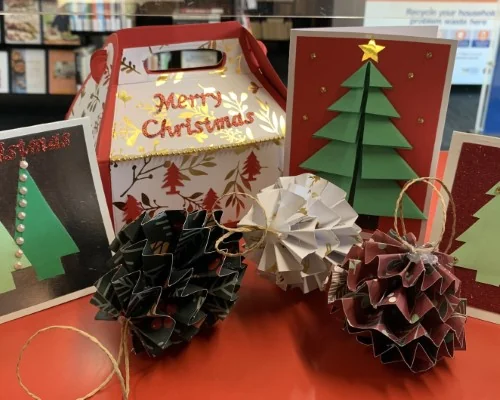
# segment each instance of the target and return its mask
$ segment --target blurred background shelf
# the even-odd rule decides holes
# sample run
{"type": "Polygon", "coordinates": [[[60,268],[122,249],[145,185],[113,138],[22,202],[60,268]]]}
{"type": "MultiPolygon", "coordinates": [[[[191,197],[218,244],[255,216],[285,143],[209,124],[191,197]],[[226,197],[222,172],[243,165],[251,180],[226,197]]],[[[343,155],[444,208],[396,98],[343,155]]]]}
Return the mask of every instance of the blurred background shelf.
{"type": "MultiPolygon", "coordinates": [[[[392,18],[391,24],[396,24],[400,21],[393,17],[395,7],[387,10],[387,19],[369,19],[366,14],[372,0],[172,0],[138,1],[126,0],[104,1],[91,0],[74,2],[62,0],[0,0],[3,4],[3,14],[0,18],[1,35],[0,52],[0,70],[7,69],[8,88],[12,92],[13,76],[11,69],[15,64],[12,58],[13,51],[28,52],[38,50],[45,50],[44,70],[46,93],[50,88],[50,80],[63,68],[65,74],[73,73],[73,93],[88,74],[91,54],[103,44],[107,36],[122,27],[198,23],[237,20],[252,30],[253,34],[267,46],[269,59],[286,85],[288,77],[289,38],[291,28],[360,26],[386,22],[392,18]],[[54,51],[74,53],[74,65],[69,67],[67,59],[60,60],[56,69],[51,61],[57,55],[54,51]],[[7,36],[16,38],[26,36],[37,39],[39,43],[6,43],[7,36]],[[77,38],[79,44],[70,43],[70,38],[77,38]],[[56,43],[58,36],[68,44],[56,43]],[[50,36],[52,44],[43,43],[50,36]]],[[[0,129],[10,128],[51,121],[63,118],[73,98],[73,94],[0,94],[0,105],[3,111],[0,115],[0,129]]],[[[444,143],[445,148],[453,130],[471,131],[475,129],[480,99],[488,90],[475,80],[474,84],[464,84],[452,86],[444,143]]],[[[5,84],[0,77],[0,93],[5,84]]],[[[484,74],[486,83],[489,75],[484,74]]]]}
{"type": "Polygon", "coordinates": [[[28,94],[0,94],[0,109],[2,110],[0,114],[0,130],[12,129],[37,124],[46,123],[64,119],[66,114],[73,100],[74,95],[28,94]]]}

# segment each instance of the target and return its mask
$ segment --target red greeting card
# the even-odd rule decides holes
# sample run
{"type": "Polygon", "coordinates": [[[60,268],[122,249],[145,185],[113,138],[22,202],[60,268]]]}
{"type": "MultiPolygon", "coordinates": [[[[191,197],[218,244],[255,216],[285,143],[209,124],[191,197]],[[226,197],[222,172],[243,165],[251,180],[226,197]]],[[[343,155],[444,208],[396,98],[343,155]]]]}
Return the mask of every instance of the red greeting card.
{"type": "MultiPolygon", "coordinates": [[[[450,238],[452,234],[452,207],[448,207],[446,230],[441,247],[445,246],[453,239],[450,252],[456,259],[456,274],[462,282],[462,296],[468,299],[467,311],[469,315],[500,324],[500,267],[495,250],[500,242],[500,169],[497,164],[500,159],[500,138],[464,133],[454,133],[452,140],[446,167],[444,181],[451,191],[456,209],[456,231],[454,237],[450,238]]],[[[434,236],[438,235],[442,225],[442,219],[438,211],[436,222],[433,227],[434,236]]]]}
{"type": "MultiPolygon", "coordinates": [[[[392,227],[395,202],[406,180],[434,175],[442,136],[456,46],[453,41],[399,35],[402,28],[395,28],[392,36],[388,27],[377,33],[341,32],[337,30],[295,30],[292,35],[289,83],[289,90],[286,174],[294,175],[307,171],[317,174],[345,190],[350,203],[360,215],[358,222],[365,230],[380,229],[386,231],[392,227]]],[[[431,195],[427,187],[415,185],[403,199],[407,228],[422,238],[431,195]]],[[[408,34],[416,34],[418,30],[410,29],[408,34]]]]}

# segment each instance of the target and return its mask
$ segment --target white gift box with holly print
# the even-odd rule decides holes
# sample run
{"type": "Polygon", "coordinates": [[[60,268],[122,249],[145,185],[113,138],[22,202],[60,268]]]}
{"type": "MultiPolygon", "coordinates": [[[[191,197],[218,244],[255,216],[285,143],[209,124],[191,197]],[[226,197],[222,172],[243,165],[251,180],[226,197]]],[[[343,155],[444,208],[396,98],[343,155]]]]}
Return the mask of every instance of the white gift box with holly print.
{"type": "Polygon", "coordinates": [[[250,207],[248,199],[240,193],[256,194],[263,188],[273,184],[281,174],[285,117],[284,111],[286,90],[269,63],[261,46],[240,24],[229,23],[187,26],[135,28],[118,32],[110,36],[105,47],[93,56],[91,75],[75,100],[68,117],[79,117],[83,114],[91,117],[96,139],[101,175],[116,231],[145,211],[153,213],[164,208],[189,210],[223,208],[225,221],[238,221],[250,207]],[[186,49],[210,49],[222,52],[222,61],[213,68],[174,71],[161,73],[149,71],[145,60],[153,54],[186,49]]]}

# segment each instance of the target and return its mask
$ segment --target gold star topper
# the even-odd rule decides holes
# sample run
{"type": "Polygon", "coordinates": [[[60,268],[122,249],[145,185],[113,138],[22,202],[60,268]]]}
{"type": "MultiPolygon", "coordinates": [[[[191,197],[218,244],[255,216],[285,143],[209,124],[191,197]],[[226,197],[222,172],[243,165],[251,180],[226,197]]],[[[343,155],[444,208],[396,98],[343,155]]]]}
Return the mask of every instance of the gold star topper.
{"type": "Polygon", "coordinates": [[[369,44],[359,45],[359,47],[363,52],[362,61],[366,61],[367,60],[372,59],[376,62],[378,62],[378,53],[385,49],[385,46],[383,46],[377,45],[375,40],[371,39],[368,43],[369,44]]]}

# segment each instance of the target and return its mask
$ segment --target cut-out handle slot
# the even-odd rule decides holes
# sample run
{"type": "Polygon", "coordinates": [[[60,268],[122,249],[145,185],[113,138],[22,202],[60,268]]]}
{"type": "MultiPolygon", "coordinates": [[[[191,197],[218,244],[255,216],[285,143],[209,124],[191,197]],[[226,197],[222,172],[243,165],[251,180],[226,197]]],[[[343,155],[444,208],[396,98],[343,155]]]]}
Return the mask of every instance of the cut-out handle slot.
{"type": "Polygon", "coordinates": [[[152,73],[157,73],[181,71],[205,69],[213,69],[220,68],[225,61],[224,53],[218,50],[212,49],[188,49],[184,50],[179,50],[165,51],[152,54],[144,61],[146,71],[152,73]]]}

